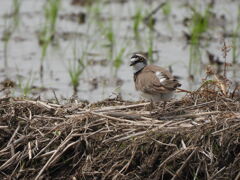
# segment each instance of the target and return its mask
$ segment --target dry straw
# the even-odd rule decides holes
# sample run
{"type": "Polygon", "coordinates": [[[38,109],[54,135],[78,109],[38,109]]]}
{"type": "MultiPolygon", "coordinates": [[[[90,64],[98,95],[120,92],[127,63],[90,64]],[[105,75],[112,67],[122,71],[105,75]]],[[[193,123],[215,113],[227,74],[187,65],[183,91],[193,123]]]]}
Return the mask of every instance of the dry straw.
{"type": "Polygon", "coordinates": [[[212,81],[205,82],[197,91],[189,93],[181,99],[169,102],[164,111],[155,109],[150,112],[146,110],[147,103],[142,102],[138,103],[126,102],[119,100],[106,100],[95,104],[77,103],[61,105],[47,102],[24,99],[8,98],[0,98],[0,140],[1,144],[0,153],[0,179],[10,178],[21,179],[150,179],[231,179],[239,180],[240,176],[240,146],[239,142],[240,132],[240,109],[238,89],[232,91],[218,79],[212,81]]]}

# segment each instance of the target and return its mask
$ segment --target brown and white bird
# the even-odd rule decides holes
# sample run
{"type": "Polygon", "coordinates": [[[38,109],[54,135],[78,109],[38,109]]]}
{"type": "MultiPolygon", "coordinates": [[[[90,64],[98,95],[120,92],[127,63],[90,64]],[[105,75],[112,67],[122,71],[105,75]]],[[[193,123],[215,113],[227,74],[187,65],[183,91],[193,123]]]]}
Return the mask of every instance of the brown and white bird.
{"type": "Polygon", "coordinates": [[[157,102],[164,101],[164,108],[167,101],[171,99],[175,92],[176,88],[181,86],[177,79],[175,79],[171,73],[165,69],[161,67],[153,65],[147,65],[147,58],[141,54],[136,54],[131,57],[131,61],[130,66],[134,67],[133,68],[134,74],[134,79],[136,90],[141,92],[142,97],[146,98],[152,102],[157,102]]]}

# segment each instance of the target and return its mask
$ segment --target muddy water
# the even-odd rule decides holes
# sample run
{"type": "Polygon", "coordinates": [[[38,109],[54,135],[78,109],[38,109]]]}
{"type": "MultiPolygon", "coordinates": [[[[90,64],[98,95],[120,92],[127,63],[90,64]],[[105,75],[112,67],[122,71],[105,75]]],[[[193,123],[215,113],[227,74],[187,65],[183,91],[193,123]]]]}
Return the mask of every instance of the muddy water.
{"type": "MultiPolygon", "coordinates": [[[[165,16],[161,9],[153,16],[156,18],[155,31],[149,32],[149,30],[142,22],[139,27],[139,34],[140,40],[136,40],[133,30],[133,17],[138,9],[141,9],[142,15],[145,16],[158,6],[159,1],[151,1],[147,2],[138,0],[122,3],[115,1],[106,2],[102,1],[94,4],[90,7],[82,6],[72,6],[70,0],[62,0],[62,2],[56,27],[56,33],[54,44],[48,47],[47,55],[44,61],[44,78],[41,83],[39,72],[41,53],[41,48],[38,42],[38,33],[44,25],[44,5],[45,1],[27,0],[22,0],[21,2],[19,26],[14,32],[8,45],[8,67],[4,67],[4,53],[3,48],[0,48],[0,82],[7,78],[23,86],[30,82],[34,88],[29,95],[35,97],[39,95],[44,99],[53,98],[53,89],[59,99],[68,98],[73,94],[68,71],[69,64],[75,59],[81,58],[86,66],[79,80],[78,98],[92,101],[96,101],[115,96],[120,93],[125,100],[135,100],[140,99],[134,88],[132,77],[132,69],[128,66],[129,60],[133,52],[141,51],[146,52],[149,46],[149,40],[150,34],[153,38],[153,50],[157,51],[153,54],[154,63],[167,68],[171,65],[174,75],[179,76],[184,89],[193,89],[197,87],[203,75],[205,65],[201,67],[203,73],[194,73],[195,82],[189,81],[189,46],[183,32],[189,32],[190,28],[183,25],[184,19],[191,17],[192,13],[185,5],[188,1],[182,1],[174,0],[170,1],[171,11],[169,16],[165,16]],[[113,28],[114,38],[113,56],[110,58],[110,52],[109,43],[104,34],[109,26],[113,28]],[[118,70],[114,69],[112,62],[122,48],[126,48],[123,57],[123,63],[118,70]],[[86,13],[86,22],[79,24],[73,16],[73,13],[78,14],[79,12],[86,13]]],[[[239,1],[223,0],[217,0],[212,10],[216,16],[210,20],[210,29],[203,35],[208,39],[210,36],[211,40],[203,40],[201,48],[202,60],[203,64],[207,64],[208,60],[206,54],[206,49],[223,60],[221,49],[222,46],[221,41],[223,34],[231,34],[237,25],[237,21],[239,1]]],[[[1,0],[0,7],[0,31],[1,37],[11,19],[10,15],[12,8],[12,1],[8,0],[1,0]]],[[[192,5],[203,12],[206,7],[206,1],[195,1],[192,5]]],[[[9,92],[13,95],[22,95],[22,90],[17,86],[9,92]]],[[[226,38],[227,45],[231,45],[231,38],[226,38]]],[[[226,59],[231,62],[231,52],[226,59]]],[[[3,90],[0,94],[2,96],[7,92],[3,90]]],[[[3,47],[4,43],[0,40],[0,46],[3,47]]],[[[235,78],[239,79],[238,73],[235,78]]]]}

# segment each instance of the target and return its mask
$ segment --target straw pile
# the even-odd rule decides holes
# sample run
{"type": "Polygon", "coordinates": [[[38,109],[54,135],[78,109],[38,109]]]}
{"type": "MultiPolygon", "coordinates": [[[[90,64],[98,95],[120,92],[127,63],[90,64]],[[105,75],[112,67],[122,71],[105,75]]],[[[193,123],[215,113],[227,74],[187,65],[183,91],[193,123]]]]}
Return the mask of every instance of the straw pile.
{"type": "Polygon", "coordinates": [[[236,90],[227,92],[223,85],[215,82],[207,82],[196,91],[188,94],[181,99],[169,102],[165,110],[161,110],[161,105],[150,111],[147,109],[148,102],[129,102],[113,99],[93,104],[77,102],[63,105],[26,99],[6,98],[0,98],[0,179],[101,179],[192,179],[231,179],[240,180],[240,174],[240,105],[236,90]]]}

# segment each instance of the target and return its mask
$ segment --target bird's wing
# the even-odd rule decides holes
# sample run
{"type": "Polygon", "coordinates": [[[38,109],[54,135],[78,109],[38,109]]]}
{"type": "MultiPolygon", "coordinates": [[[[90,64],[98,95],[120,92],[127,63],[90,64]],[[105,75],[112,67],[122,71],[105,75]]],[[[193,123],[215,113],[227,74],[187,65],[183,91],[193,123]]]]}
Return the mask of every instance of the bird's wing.
{"type": "Polygon", "coordinates": [[[176,88],[180,86],[179,82],[175,79],[173,77],[170,72],[169,72],[162,68],[160,67],[155,66],[146,68],[144,68],[142,72],[140,73],[139,74],[136,79],[136,89],[139,90],[140,90],[146,93],[156,94],[163,93],[168,93],[173,91],[177,89],[176,88]]]}

